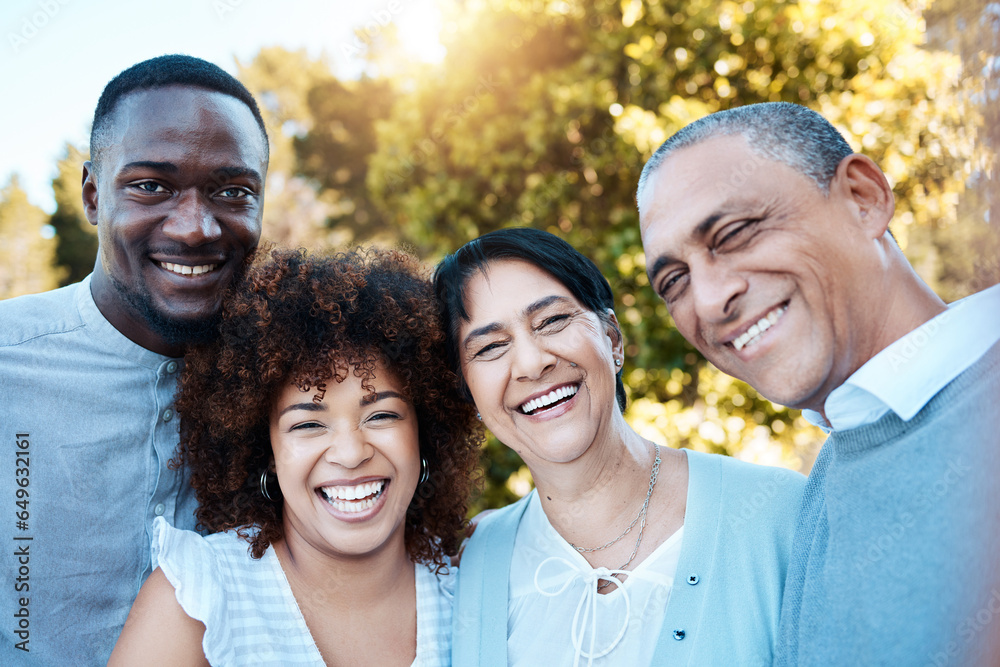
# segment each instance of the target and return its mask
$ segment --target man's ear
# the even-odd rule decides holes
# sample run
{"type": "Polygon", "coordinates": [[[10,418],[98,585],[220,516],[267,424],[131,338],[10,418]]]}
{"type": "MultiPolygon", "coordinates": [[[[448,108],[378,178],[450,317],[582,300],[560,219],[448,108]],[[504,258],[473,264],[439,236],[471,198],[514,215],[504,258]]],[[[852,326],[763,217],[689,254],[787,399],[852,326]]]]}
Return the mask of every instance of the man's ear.
{"type": "Polygon", "coordinates": [[[894,194],[882,170],[869,157],[859,154],[852,154],[841,161],[831,185],[831,196],[836,189],[857,212],[858,220],[874,239],[881,238],[887,231],[895,210],[894,194]]]}
{"type": "Polygon", "coordinates": [[[82,173],[82,198],[85,214],[90,224],[96,226],[98,223],[98,191],[95,170],[91,161],[86,161],[83,166],[82,173]]]}

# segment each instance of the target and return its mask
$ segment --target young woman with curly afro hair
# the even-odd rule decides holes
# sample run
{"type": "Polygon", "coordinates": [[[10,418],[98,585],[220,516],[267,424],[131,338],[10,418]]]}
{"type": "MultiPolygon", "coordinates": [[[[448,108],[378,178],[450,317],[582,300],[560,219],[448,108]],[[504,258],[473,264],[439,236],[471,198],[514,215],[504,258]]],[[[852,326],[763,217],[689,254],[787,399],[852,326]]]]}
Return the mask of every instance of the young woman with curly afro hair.
{"type": "Polygon", "coordinates": [[[155,570],[140,592],[109,664],[132,664],[154,655],[170,664],[450,664],[451,580],[445,555],[457,552],[483,435],[473,407],[461,397],[446,359],[445,340],[432,287],[417,259],[396,250],[359,249],[326,257],[279,249],[256,261],[225,297],[217,340],[188,353],[175,406],[181,417],[181,444],[176,464],[186,469],[199,500],[198,520],[209,536],[174,529],[157,518],[152,548],[155,570]]]}

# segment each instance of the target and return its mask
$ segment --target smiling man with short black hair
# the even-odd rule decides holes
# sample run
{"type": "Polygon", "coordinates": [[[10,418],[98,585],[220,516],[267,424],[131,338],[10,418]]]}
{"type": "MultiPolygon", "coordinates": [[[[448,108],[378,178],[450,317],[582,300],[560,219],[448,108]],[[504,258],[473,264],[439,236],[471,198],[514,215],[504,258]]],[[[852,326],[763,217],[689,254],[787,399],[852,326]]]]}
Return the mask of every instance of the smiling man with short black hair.
{"type": "Polygon", "coordinates": [[[183,473],[168,466],[177,449],[179,421],[172,405],[184,348],[213,336],[223,290],[241,273],[260,236],[269,141],[254,97],[237,81],[215,65],[187,56],[163,56],[133,66],[108,83],[94,116],[91,160],[83,167],[83,200],[87,218],[98,229],[99,247],[95,271],[79,283],[47,293],[0,301],[0,420],[4,438],[21,461],[0,479],[0,497],[21,500],[15,535],[0,556],[0,577],[8,592],[0,600],[0,664],[105,664],[139,587],[151,571],[152,520],[161,515],[179,528],[193,529],[196,501],[183,473]],[[28,553],[19,558],[12,543],[28,553]]]}
{"type": "Polygon", "coordinates": [[[895,204],[887,178],[870,158],[854,153],[826,119],[799,105],[775,103],[748,106],[712,114],[684,128],[661,146],[643,169],[636,197],[651,286],[663,298],[679,331],[718,368],[748,383],[770,400],[804,410],[810,419],[832,433],[815,462],[805,491],[784,598],[776,665],[993,664],[1000,656],[1000,630],[968,631],[967,623],[983,610],[1000,609],[1000,421],[995,405],[1000,395],[1000,285],[947,305],[919,278],[888,231],[895,204]]]}

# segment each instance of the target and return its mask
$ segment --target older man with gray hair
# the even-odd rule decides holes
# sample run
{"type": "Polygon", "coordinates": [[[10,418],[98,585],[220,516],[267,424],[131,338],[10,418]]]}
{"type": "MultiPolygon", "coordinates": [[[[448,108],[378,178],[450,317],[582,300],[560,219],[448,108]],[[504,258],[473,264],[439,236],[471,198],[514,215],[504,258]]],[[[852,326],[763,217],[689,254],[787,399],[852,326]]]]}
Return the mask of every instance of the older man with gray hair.
{"type": "Polygon", "coordinates": [[[666,303],[678,330],[714,365],[749,384],[770,400],[798,409],[830,433],[811,471],[800,513],[785,591],[776,665],[996,664],[1000,656],[1000,420],[995,405],[1000,397],[1000,285],[947,305],[918,277],[889,232],[895,201],[886,177],[871,159],[854,152],[831,124],[803,106],[771,102],[715,113],[687,126],[664,143],[644,167],[636,194],[650,283],[666,303]]]}

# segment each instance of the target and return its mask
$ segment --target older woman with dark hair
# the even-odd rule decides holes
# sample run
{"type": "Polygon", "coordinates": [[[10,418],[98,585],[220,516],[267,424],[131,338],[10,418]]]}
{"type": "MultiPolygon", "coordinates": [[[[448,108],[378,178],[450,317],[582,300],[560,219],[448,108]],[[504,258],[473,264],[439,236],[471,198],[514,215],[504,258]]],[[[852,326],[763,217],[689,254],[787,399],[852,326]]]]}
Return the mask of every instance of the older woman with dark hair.
{"type": "Polygon", "coordinates": [[[454,665],[614,665],[687,664],[770,665],[797,508],[805,480],[800,474],[693,451],[662,448],[638,435],[624,420],[625,394],[621,378],[624,348],[610,287],[595,265],[556,236],[537,230],[512,228],[489,233],[463,246],[439,265],[434,282],[444,312],[450,358],[468,396],[495,437],[523,457],[537,488],[522,500],[483,519],[464,553],[460,570],[452,656],[454,665]]]}
{"type": "Polygon", "coordinates": [[[445,555],[457,549],[482,435],[473,410],[456,391],[456,377],[446,364],[443,332],[431,286],[416,260],[399,252],[372,249],[319,257],[300,251],[274,251],[226,295],[217,342],[188,354],[176,407],[182,418],[180,464],[187,468],[200,502],[197,518],[210,536],[174,529],[160,519],[155,524],[153,573],[142,587],[111,660],[111,664],[147,664],[152,655],[164,664],[332,664],[449,665],[451,614],[450,584],[445,555]]]}

